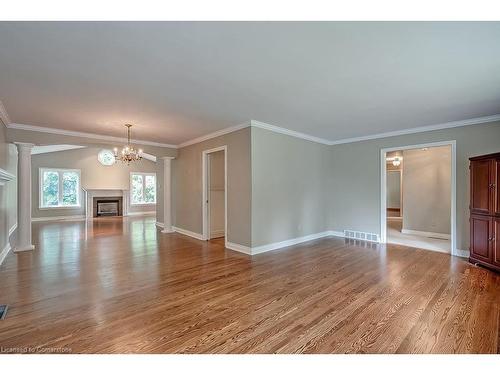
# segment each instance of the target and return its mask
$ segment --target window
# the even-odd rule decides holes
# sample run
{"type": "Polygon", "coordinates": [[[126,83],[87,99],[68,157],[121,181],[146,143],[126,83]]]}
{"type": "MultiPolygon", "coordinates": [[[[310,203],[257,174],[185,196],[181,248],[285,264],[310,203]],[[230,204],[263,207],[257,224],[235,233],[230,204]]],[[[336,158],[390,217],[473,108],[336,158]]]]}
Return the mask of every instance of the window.
{"type": "Polygon", "coordinates": [[[40,208],[80,207],[80,170],[64,169],[40,168],[39,172],[40,208]]]}
{"type": "Polygon", "coordinates": [[[131,186],[130,190],[131,202],[132,205],[152,204],[156,204],[156,175],[153,173],[141,173],[131,172],[131,186]]]}

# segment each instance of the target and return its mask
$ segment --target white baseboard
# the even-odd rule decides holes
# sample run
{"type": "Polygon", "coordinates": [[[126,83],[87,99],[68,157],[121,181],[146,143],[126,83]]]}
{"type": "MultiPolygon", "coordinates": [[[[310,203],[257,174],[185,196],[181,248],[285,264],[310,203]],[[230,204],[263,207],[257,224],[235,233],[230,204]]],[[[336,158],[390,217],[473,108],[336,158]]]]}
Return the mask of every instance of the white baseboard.
{"type": "Polygon", "coordinates": [[[155,225],[161,228],[164,228],[164,223],[156,221],[155,225]]]}
{"type": "Polygon", "coordinates": [[[469,258],[470,254],[471,253],[467,250],[456,249],[456,251],[454,255],[459,256],[457,257],[469,258]]]}
{"type": "Polygon", "coordinates": [[[215,238],[224,237],[225,233],[224,230],[216,230],[218,231],[214,231],[210,233],[210,238],[215,238]]]}
{"type": "Polygon", "coordinates": [[[175,232],[188,236],[192,237],[199,240],[204,240],[203,235],[198,233],[194,232],[188,230],[173,226],[172,228],[175,232]]]}
{"type": "Polygon", "coordinates": [[[7,242],[7,243],[3,249],[0,253],[0,265],[1,265],[7,256],[11,249],[11,246],[9,242],[7,242]]]}
{"type": "Polygon", "coordinates": [[[139,212],[128,212],[127,216],[143,216],[156,214],[156,211],[143,211],[139,212]]]}
{"type": "Polygon", "coordinates": [[[226,242],[225,245],[226,248],[232,250],[240,252],[248,255],[252,255],[252,250],[250,247],[234,243],[230,242],[226,242]]]}
{"type": "Polygon", "coordinates": [[[407,229],[403,229],[402,228],[401,233],[425,237],[430,237],[449,240],[452,236],[449,234],[432,232],[420,231],[407,229]]]}
{"type": "Polygon", "coordinates": [[[9,229],[8,235],[9,239],[17,228],[17,225],[19,224],[16,223],[9,229]]]}
{"type": "Polygon", "coordinates": [[[251,254],[253,255],[286,247],[317,239],[327,237],[332,235],[331,231],[327,231],[304,236],[278,242],[272,243],[251,248],[251,254]]]}
{"type": "Polygon", "coordinates": [[[52,221],[58,221],[77,220],[85,220],[87,216],[83,215],[75,215],[71,216],[62,216],[44,217],[32,218],[31,221],[33,222],[52,221]]]}

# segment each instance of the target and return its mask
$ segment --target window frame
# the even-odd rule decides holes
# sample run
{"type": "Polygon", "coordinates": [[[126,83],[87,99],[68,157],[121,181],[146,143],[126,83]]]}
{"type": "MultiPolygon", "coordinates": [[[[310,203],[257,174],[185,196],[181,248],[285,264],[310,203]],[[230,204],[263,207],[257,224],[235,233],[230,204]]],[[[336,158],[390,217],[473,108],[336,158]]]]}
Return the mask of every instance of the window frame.
{"type": "Polygon", "coordinates": [[[81,190],[81,169],[56,168],[40,167],[39,170],[39,210],[62,209],[70,209],[81,208],[80,190],[81,190]],[[68,205],[46,206],[43,205],[43,176],[45,172],[57,172],[59,177],[58,182],[58,201],[62,203],[63,197],[63,183],[62,174],[66,172],[73,172],[78,175],[77,194],[77,205],[68,205]]]}
{"type": "Polygon", "coordinates": [[[157,180],[156,173],[154,172],[130,172],[129,185],[129,189],[130,205],[133,206],[156,205],[157,203],[157,180]],[[147,202],[135,203],[133,202],[132,189],[132,177],[135,175],[139,175],[143,176],[142,184],[143,186],[143,196],[145,191],[146,185],[146,176],[154,176],[155,182],[155,191],[154,202],[147,202]]]}

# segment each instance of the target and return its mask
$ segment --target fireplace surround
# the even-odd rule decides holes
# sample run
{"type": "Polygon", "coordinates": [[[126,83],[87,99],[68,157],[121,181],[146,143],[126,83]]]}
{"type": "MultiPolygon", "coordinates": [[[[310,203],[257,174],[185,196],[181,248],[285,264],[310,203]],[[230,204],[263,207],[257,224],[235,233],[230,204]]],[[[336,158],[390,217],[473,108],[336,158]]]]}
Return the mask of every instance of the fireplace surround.
{"type": "Polygon", "coordinates": [[[102,197],[96,196],[98,197],[93,197],[93,217],[108,216],[123,216],[123,199],[121,196],[109,197],[102,197]]]}

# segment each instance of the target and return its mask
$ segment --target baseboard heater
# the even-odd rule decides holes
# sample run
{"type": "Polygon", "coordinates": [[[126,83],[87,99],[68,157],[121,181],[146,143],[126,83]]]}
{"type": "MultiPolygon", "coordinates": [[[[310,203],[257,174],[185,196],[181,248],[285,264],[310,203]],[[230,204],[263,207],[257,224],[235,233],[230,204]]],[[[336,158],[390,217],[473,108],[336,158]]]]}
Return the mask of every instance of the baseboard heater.
{"type": "Polygon", "coordinates": [[[364,232],[349,230],[344,230],[344,237],[347,238],[351,239],[367,241],[374,242],[380,242],[378,234],[364,232]]]}

